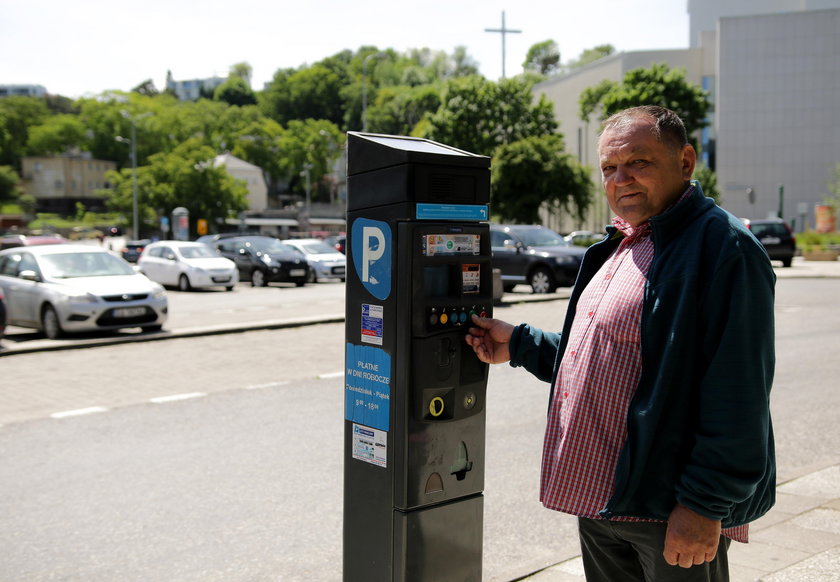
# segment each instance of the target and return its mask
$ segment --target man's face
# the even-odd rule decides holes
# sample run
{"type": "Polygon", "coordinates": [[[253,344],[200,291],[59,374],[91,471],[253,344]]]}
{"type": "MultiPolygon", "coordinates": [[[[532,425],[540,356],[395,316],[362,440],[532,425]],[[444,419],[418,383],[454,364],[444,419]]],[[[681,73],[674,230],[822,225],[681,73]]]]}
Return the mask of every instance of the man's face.
{"type": "Polygon", "coordinates": [[[613,127],[603,133],[599,142],[599,152],[602,181],[609,205],[613,212],[635,227],[650,218],[661,213],[677,200],[684,191],[694,169],[696,154],[692,146],[686,145],[678,149],[669,144],[658,141],[651,130],[654,121],[648,118],[638,118],[625,127],[613,127]]]}

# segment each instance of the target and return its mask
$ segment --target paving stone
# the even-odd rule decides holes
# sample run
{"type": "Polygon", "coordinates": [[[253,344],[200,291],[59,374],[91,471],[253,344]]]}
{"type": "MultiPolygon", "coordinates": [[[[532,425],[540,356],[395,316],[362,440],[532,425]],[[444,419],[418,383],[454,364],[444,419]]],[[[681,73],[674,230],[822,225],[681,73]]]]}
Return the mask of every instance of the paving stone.
{"type": "Polygon", "coordinates": [[[804,560],[792,566],[764,577],[761,582],[837,582],[840,578],[840,548],[835,548],[804,560]]]}

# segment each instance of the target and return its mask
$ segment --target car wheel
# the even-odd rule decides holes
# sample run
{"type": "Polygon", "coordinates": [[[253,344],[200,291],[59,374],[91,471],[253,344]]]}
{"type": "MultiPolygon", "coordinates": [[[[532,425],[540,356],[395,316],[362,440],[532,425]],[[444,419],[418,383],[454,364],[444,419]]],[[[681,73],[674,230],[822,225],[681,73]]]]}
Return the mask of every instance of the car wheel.
{"type": "Polygon", "coordinates": [[[509,293],[513,291],[516,285],[514,284],[503,284],[503,290],[505,293],[509,293]]]}
{"type": "Polygon", "coordinates": [[[60,324],[59,319],[55,310],[50,304],[44,307],[41,318],[42,330],[48,339],[58,339],[64,334],[60,324]]]}
{"type": "Polygon", "coordinates": [[[267,285],[264,273],[260,269],[255,269],[251,274],[251,283],[252,287],[263,287],[267,285]]]}
{"type": "Polygon", "coordinates": [[[311,269],[307,277],[306,282],[309,283],[317,283],[317,277],[314,269],[311,269]]]}
{"type": "Polygon", "coordinates": [[[299,280],[294,282],[297,287],[301,287],[305,285],[307,281],[303,280],[299,280]]]}
{"type": "Polygon", "coordinates": [[[782,260],[783,267],[784,267],[788,268],[792,266],[792,257],[789,257],[782,260]]]}
{"type": "Polygon", "coordinates": [[[163,330],[163,326],[161,325],[153,325],[149,326],[146,326],[141,329],[145,332],[159,332],[163,330]]]}
{"type": "Polygon", "coordinates": [[[231,292],[234,290],[234,286],[227,286],[226,289],[226,291],[231,292]]]}
{"type": "Polygon", "coordinates": [[[179,278],[178,283],[178,287],[179,291],[190,291],[192,288],[187,275],[183,274],[179,278]]]}
{"type": "Polygon", "coordinates": [[[538,294],[544,294],[556,292],[557,284],[551,272],[545,267],[538,267],[533,271],[529,277],[529,284],[531,285],[533,293],[538,294]]]}

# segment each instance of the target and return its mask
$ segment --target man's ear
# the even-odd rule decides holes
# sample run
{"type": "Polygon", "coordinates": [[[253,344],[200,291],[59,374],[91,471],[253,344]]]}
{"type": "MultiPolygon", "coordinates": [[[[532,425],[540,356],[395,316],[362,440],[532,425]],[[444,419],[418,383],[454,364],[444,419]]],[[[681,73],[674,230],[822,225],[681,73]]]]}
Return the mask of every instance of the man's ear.
{"type": "Polygon", "coordinates": [[[681,152],[681,159],[682,175],[683,179],[687,181],[692,178],[696,164],[697,153],[691,144],[685,144],[681,152]]]}

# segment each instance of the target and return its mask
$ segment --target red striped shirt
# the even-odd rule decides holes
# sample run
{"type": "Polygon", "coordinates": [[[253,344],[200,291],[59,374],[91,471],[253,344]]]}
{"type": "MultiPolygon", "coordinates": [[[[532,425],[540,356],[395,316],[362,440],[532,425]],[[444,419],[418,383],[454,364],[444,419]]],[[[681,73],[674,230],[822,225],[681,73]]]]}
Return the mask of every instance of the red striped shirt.
{"type": "MultiPolygon", "coordinates": [[[[540,500],[546,507],[581,517],[598,519],[613,494],[616,465],[627,436],[627,415],[630,403],[641,376],[642,364],[640,337],[642,309],[646,277],[654,255],[654,247],[647,221],[635,229],[617,217],[613,222],[625,235],[619,246],[586,287],[580,297],[566,350],[557,376],[545,434],[542,464],[540,500]]],[[[737,541],[747,542],[748,525],[725,529],[723,534],[737,541]]],[[[638,518],[617,518],[632,521],[638,518]]]]}

